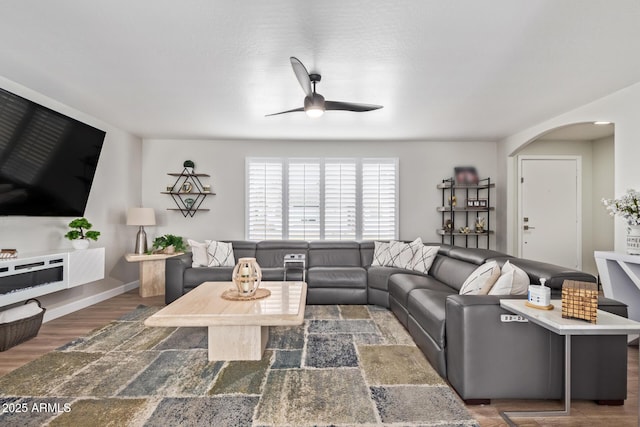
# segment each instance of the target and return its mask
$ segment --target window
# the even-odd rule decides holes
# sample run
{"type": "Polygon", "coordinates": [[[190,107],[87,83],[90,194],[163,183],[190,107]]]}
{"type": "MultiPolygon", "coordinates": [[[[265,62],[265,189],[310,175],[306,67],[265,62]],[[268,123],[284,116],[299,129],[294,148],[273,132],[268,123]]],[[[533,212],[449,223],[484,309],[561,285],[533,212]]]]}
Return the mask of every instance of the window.
{"type": "Polygon", "coordinates": [[[398,232],[398,160],[394,158],[374,159],[298,159],[248,158],[246,168],[247,177],[246,232],[248,240],[279,239],[321,240],[396,239],[398,232]]]}

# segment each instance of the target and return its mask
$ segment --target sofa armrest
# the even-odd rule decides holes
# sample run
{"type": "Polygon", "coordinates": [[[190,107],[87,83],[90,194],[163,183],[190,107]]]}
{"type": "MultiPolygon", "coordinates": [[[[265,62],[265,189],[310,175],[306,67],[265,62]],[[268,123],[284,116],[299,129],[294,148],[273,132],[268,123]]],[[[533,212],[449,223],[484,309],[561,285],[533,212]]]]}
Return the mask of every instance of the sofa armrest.
{"type": "Polygon", "coordinates": [[[525,296],[452,295],[446,300],[447,377],[462,399],[508,398],[559,398],[562,382],[562,357],[550,358],[549,354],[560,354],[563,350],[561,337],[529,322],[501,322],[500,314],[513,314],[499,306],[500,298],[527,298],[525,296]]]}
{"type": "Polygon", "coordinates": [[[184,291],[184,276],[185,270],[192,267],[192,253],[188,252],[184,254],[172,257],[166,259],[165,268],[165,303],[168,304],[174,301],[183,295],[184,291]]]}

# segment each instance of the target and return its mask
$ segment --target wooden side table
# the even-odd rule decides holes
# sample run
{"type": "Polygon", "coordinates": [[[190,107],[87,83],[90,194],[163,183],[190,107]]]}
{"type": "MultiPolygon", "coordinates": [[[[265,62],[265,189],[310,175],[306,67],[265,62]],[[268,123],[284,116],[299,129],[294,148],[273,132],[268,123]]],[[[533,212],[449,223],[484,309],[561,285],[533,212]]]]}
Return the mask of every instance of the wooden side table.
{"type": "Polygon", "coordinates": [[[126,254],[125,259],[129,262],[140,262],[140,278],[139,295],[142,297],[148,297],[161,295],[165,295],[165,260],[171,257],[183,254],[183,252],[172,254],[153,254],[149,255],[143,254],[126,254]]]}
{"type": "MultiPolygon", "coordinates": [[[[501,412],[502,416],[510,427],[517,426],[510,417],[528,417],[532,418],[570,415],[571,392],[571,336],[576,335],[626,335],[640,332],[640,323],[602,310],[597,310],[597,323],[593,324],[585,321],[576,319],[562,318],[561,309],[561,300],[552,300],[551,302],[554,306],[553,310],[542,310],[525,306],[526,300],[518,299],[503,299],[499,302],[501,307],[514,313],[522,316],[531,322],[564,337],[565,344],[564,377],[564,410],[558,411],[517,411],[501,412]]],[[[639,406],[639,418],[640,416],[640,404],[639,406]]]]}

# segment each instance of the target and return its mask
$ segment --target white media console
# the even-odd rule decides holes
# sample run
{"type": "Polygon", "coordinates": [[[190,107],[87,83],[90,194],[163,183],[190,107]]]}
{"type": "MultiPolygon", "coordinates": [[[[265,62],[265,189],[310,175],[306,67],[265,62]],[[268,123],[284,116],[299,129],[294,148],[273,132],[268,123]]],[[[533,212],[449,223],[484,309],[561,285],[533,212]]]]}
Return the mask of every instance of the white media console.
{"type": "Polygon", "coordinates": [[[0,307],[5,306],[43,295],[74,287],[95,281],[103,279],[105,275],[105,248],[92,248],[87,250],[52,251],[20,255],[16,258],[0,260],[0,307]]]}

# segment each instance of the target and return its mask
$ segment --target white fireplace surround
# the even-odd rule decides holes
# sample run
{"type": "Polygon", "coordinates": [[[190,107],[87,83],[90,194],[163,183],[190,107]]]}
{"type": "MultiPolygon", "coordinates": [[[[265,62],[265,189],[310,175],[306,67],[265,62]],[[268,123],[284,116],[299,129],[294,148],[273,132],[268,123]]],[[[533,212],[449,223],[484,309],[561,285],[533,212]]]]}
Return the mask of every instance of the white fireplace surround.
{"type": "Polygon", "coordinates": [[[28,287],[0,295],[0,307],[6,306],[33,298],[100,280],[105,277],[105,248],[93,248],[84,250],[67,251],[63,250],[23,254],[16,258],[5,260],[0,260],[0,277],[6,277],[59,267],[63,268],[62,280],[28,287]]]}

